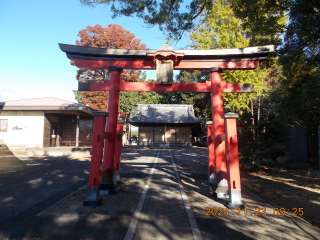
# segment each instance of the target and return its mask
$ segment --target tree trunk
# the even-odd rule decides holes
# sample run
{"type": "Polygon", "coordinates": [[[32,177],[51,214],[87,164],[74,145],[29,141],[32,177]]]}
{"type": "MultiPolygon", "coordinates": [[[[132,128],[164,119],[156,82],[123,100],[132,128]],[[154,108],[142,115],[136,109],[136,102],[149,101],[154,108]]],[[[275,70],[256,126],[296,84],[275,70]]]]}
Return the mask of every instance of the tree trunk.
{"type": "Polygon", "coordinates": [[[260,129],[259,131],[260,127],[260,112],[261,100],[261,96],[259,96],[258,99],[258,104],[257,115],[258,113],[257,118],[257,139],[261,138],[260,137],[260,131],[259,133],[260,129]]]}
{"type": "Polygon", "coordinates": [[[251,114],[252,118],[251,116],[252,122],[252,126],[253,128],[252,127],[253,138],[255,141],[255,126],[254,115],[253,100],[252,98],[251,100],[251,114]]]}

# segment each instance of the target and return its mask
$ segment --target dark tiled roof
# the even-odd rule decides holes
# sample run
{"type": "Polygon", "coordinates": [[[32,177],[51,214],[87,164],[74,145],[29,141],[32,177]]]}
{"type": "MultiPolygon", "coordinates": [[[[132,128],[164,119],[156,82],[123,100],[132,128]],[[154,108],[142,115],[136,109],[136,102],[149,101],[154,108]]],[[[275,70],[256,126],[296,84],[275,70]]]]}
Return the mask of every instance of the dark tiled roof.
{"type": "Polygon", "coordinates": [[[131,118],[130,122],[134,125],[134,124],[145,123],[167,123],[171,124],[175,123],[190,124],[194,124],[199,123],[203,120],[196,118],[194,114],[194,110],[192,105],[187,105],[165,104],[138,104],[137,115],[131,118]]]}
{"type": "Polygon", "coordinates": [[[21,100],[14,100],[8,101],[6,102],[3,110],[73,110],[86,111],[89,113],[95,111],[95,110],[88,107],[84,105],[52,97],[46,97],[44,98],[25,99],[21,100]]]}

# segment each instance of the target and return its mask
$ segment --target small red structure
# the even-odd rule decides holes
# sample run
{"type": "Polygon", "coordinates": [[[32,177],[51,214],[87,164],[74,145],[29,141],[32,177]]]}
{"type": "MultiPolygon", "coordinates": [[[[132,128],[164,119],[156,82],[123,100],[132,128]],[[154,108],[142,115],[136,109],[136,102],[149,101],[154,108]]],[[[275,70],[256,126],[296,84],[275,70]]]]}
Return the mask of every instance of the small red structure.
{"type": "Polygon", "coordinates": [[[93,138],[92,147],[91,160],[89,178],[90,193],[87,199],[83,204],[85,206],[97,206],[101,204],[101,199],[99,195],[100,189],[100,173],[101,175],[100,167],[103,154],[105,134],[106,117],[109,115],[105,112],[93,112],[94,119],[93,132],[93,138]]]}
{"type": "Polygon", "coordinates": [[[226,172],[223,177],[228,181],[229,201],[229,205],[228,207],[232,209],[236,209],[243,206],[241,199],[241,193],[240,172],[238,152],[238,140],[237,136],[236,119],[240,116],[235,113],[225,113],[220,117],[224,120],[225,130],[224,128],[225,136],[226,160],[226,165],[227,167],[226,172]]]}
{"type": "Polygon", "coordinates": [[[121,153],[122,143],[123,129],[124,121],[122,120],[118,120],[117,125],[116,136],[115,153],[115,157],[114,161],[115,165],[114,172],[113,181],[118,183],[119,181],[120,183],[120,171],[121,153]]]}
{"type": "MultiPolygon", "coordinates": [[[[96,48],[59,44],[61,50],[65,52],[68,58],[74,61],[75,66],[82,68],[92,68],[109,69],[110,75],[110,80],[103,83],[79,83],[78,91],[109,91],[108,107],[109,115],[105,135],[103,170],[96,163],[102,161],[99,154],[92,155],[92,160],[89,181],[91,189],[86,205],[94,205],[99,204],[98,195],[101,188],[115,191],[114,173],[118,163],[119,149],[116,144],[117,134],[117,115],[120,91],[151,91],[212,92],[212,116],[213,122],[212,126],[208,125],[209,161],[209,182],[215,184],[217,196],[220,197],[229,194],[229,206],[233,208],[242,207],[241,194],[236,126],[236,114],[224,114],[222,92],[253,92],[253,84],[231,84],[222,81],[221,74],[223,70],[244,70],[257,68],[261,60],[265,60],[270,52],[274,52],[274,45],[236,49],[208,50],[174,50],[166,46],[156,50],[141,50],[96,48]],[[120,81],[120,74],[123,69],[157,69],[158,83],[137,83],[120,81]],[[172,70],[210,70],[210,80],[205,83],[172,83],[172,70]],[[101,185],[96,179],[98,171],[103,176],[101,185]]],[[[96,149],[101,142],[94,143],[96,149]]],[[[100,127],[100,131],[103,123],[99,120],[100,127]]]]}

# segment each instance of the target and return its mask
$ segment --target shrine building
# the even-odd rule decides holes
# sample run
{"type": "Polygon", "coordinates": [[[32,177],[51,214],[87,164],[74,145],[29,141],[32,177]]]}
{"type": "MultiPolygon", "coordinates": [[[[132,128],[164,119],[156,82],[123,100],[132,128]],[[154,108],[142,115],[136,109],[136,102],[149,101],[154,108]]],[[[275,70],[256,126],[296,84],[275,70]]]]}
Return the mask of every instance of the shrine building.
{"type": "Polygon", "coordinates": [[[172,146],[192,146],[192,129],[199,128],[202,121],[200,118],[196,118],[194,114],[194,110],[192,105],[161,104],[138,104],[137,115],[130,119],[130,123],[135,126],[139,127],[138,140],[138,145],[143,146],[159,146],[165,144],[172,146]]]}

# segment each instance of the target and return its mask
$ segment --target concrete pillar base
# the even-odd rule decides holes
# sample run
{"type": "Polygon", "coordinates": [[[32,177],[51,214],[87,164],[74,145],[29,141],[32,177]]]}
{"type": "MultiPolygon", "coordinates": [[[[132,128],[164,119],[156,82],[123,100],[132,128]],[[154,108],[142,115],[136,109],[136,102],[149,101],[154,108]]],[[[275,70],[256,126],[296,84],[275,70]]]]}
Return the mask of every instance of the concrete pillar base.
{"type": "Polygon", "coordinates": [[[226,206],[230,209],[239,209],[237,208],[244,209],[245,207],[245,205],[243,204],[236,204],[230,203],[226,206]]]}
{"type": "Polygon", "coordinates": [[[222,179],[218,185],[218,187],[215,183],[211,184],[211,187],[209,187],[209,190],[213,197],[220,198],[229,198],[229,192],[228,185],[222,185],[226,183],[222,180],[225,180],[226,181],[225,179],[222,179]]]}
{"type": "Polygon", "coordinates": [[[217,185],[215,190],[214,192],[216,193],[216,197],[219,198],[229,198],[229,192],[228,183],[226,179],[221,179],[217,185]]]}
{"type": "Polygon", "coordinates": [[[119,184],[121,184],[122,183],[120,179],[120,172],[114,172],[113,177],[113,181],[119,184]]]}
{"type": "MultiPolygon", "coordinates": [[[[106,195],[115,194],[121,189],[119,188],[121,187],[117,186],[117,182],[114,181],[114,176],[116,175],[113,168],[108,168],[107,171],[107,177],[102,177],[101,183],[100,186],[100,195],[106,195]]],[[[120,178],[120,175],[119,176],[120,178]]]]}
{"type": "Polygon", "coordinates": [[[209,175],[208,179],[208,183],[210,183],[214,185],[216,185],[216,175],[214,173],[210,174],[209,172],[208,176],[209,175]]]}
{"type": "Polygon", "coordinates": [[[99,187],[90,187],[89,195],[85,201],[83,202],[83,206],[98,206],[102,203],[102,199],[100,197],[100,191],[99,187]]]}
{"type": "Polygon", "coordinates": [[[113,195],[117,194],[120,189],[120,188],[119,186],[115,186],[117,187],[106,189],[108,190],[100,190],[100,195],[113,195]]]}
{"type": "Polygon", "coordinates": [[[115,182],[111,183],[101,183],[100,186],[100,190],[111,190],[116,188],[117,187],[117,183],[115,182]]]}
{"type": "Polygon", "coordinates": [[[242,203],[241,190],[242,189],[231,189],[229,192],[229,206],[230,206],[229,208],[231,209],[244,208],[244,204],[242,203]]]}

